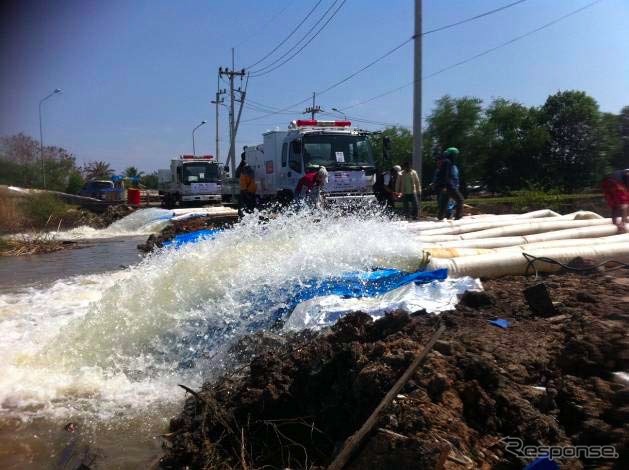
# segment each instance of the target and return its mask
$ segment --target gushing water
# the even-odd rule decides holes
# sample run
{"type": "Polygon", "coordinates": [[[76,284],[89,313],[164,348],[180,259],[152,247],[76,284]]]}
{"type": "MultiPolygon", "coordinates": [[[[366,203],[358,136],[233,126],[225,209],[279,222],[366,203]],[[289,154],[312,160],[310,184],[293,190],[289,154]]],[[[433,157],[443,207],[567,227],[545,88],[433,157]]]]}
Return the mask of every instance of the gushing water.
{"type": "Polygon", "coordinates": [[[197,387],[216,365],[215,353],[229,341],[245,333],[267,327],[287,313],[286,307],[299,288],[315,279],[323,279],[382,266],[414,271],[419,264],[421,247],[414,236],[380,214],[363,212],[351,215],[303,212],[274,216],[261,223],[257,214],[247,217],[232,229],[221,232],[215,239],[157,252],[135,266],[117,272],[64,279],[45,289],[30,289],[0,296],[0,325],[4,340],[0,345],[0,413],[42,416],[88,415],[106,419],[125,409],[128,413],[141,412],[152,405],[178,400],[181,394],[175,384],[182,382],[197,387]]]}

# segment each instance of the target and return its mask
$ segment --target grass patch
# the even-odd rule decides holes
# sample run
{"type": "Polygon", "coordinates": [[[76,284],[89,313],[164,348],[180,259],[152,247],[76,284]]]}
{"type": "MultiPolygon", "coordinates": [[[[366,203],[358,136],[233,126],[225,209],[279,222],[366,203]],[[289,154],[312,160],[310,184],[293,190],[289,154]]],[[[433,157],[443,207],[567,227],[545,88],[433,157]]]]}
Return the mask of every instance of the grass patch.
{"type": "Polygon", "coordinates": [[[63,218],[66,213],[71,207],[63,202],[53,194],[47,193],[39,193],[23,199],[21,203],[22,214],[30,223],[34,228],[45,228],[52,224],[55,227],[63,218]]]}

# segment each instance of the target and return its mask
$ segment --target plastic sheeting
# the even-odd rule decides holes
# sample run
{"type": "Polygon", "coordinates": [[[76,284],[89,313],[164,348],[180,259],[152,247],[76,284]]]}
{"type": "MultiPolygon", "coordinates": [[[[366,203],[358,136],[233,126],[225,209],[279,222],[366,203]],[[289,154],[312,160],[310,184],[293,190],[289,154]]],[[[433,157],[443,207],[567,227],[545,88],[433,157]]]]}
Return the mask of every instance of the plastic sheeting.
{"type": "Polygon", "coordinates": [[[211,239],[215,237],[218,232],[220,232],[220,229],[205,229],[202,230],[186,233],[179,234],[169,240],[164,241],[163,245],[164,247],[173,246],[177,248],[185,244],[197,242],[206,239],[211,239]]]}
{"type": "Polygon", "coordinates": [[[331,295],[314,297],[298,304],[284,324],[284,330],[319,329],[331,325],[347,314],[359,311],[369,314],[374,319],[380,318],[393,311],[402,310],[409,313],[424,310],[429,313],[437,314],[441,312],[454,309],[458,301],[458,296],[469,290],[474,291],[483,290],[480,280],[469,277],[464,277],[456,279],[444,279],[425,282],[428,277],[424,276],[387,292],[370,297],[349,298],[338,295],[331,295]]]}

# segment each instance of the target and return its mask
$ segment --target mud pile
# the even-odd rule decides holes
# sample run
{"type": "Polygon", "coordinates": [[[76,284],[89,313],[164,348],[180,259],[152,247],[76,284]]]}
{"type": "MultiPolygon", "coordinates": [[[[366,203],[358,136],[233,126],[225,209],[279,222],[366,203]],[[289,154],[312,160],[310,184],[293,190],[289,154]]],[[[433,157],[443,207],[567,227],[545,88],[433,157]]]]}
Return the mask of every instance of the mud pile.
{"type": "Polygon", "coordinates": [[[226,228],[231,226],[237,221],[238,217],[229,215],[219,216],[213,214],[208,216],[201,216],[178,221],[174,221],[163,229],[159,234],[153,234],[148,236],[146,243],[138,245],[138,249],[145,252],[150,252],[157,248],[161,248],[165,242],[180,234],[193,232],[205,229],[211,229],[226,228]]]}
{"type": "Polygon", "coordinates": [[[626,331],[629,317],[629,277],[626,270],[585,276],[565,273],[544,278],[558,312],[548,319],[533,315],[521,291],[533,283],[519,276],[485,282],[486,292],[465,295],[456,311],[436,317],[395,313],[375,322],[361,312],[348,316],[317,336],[306,331],[294,336],[253,335],[234,347],[232,355],[238,359],[251,357],[247,365],[189,395],[182,413],[172,420],[160,468],[322,468],[329,464],[346,439],[360,427],[442,321],[448,327],[425,361],[381,417],[347,469],[522,468],[528,461],[506,452],[502,437],[518,437],[527,445],[615,445],[619,459],[561,461],[565,468],[629,468],[629,386],[616,378],[613,372],[629,370],[629,343],[626,331]],[[497,317],[508,319],[512,326],[503,330],[487,322],[497,317]]]}

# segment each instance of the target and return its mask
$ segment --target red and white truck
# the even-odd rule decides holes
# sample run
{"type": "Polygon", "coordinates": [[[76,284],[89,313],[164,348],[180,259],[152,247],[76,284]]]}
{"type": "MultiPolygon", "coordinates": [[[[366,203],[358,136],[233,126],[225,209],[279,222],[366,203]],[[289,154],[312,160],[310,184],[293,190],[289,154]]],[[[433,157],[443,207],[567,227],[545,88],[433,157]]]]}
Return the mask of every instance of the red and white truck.
{"type": "MultiPolygon", "coordinates": [[[[328,180],[323,193],[327,201],[373,199],[373,185],[375,181],[375,167],[373,153],[368,137],[368,133],[351,127],[351,121],[299,119],[291,122],[287,130],[273,130],[263,134],[263,143],[255,146],[248,146],[245,150],[246,162],[254,169],[258,196],[262,199],[276,199],[287,202],[294,198],[294,191],[300,178],[308,171],[324,166],[328,172],[328,180]]],[[[237,184],[225,184],[224,193],[227,197],[235,195],[237,184]]]]}

